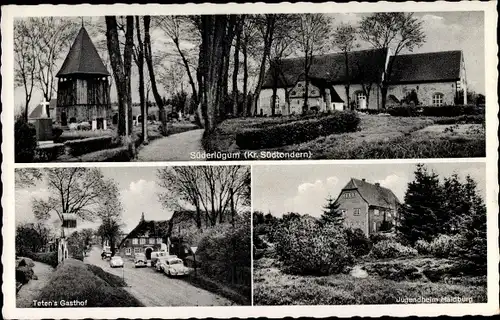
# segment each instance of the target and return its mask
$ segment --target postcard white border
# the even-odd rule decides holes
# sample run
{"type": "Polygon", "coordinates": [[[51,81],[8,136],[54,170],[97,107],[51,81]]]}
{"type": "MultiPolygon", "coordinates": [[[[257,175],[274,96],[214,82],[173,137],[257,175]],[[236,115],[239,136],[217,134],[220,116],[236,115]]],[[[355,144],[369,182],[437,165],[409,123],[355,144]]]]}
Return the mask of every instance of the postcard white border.
{"type": "Polygon", "coordinates": [[[315,317],[336,316],[340,317],[355,316],[402,316],[419,315],[423,316],[442,315],[487,315],[499,313],[498,292],[498,264],[499,260],[498,243],[498,181],[497,154],[498,104],[496,88],[498,76],[497,67],[496,24],[497,20],[496,2],[438,2],[430,3],[415,2],[395,3],[364,3],[360,2],[311,4],[306,2],[296,3],[267,4],[261,3],[233,4],[137,5],[118,4],[114,5],[62,5],[2,6],[2,89],[2,113],[3,135],[2,152],[4,159],[2,166],[2,179],[4,190],[2,197],[3,217],[3,250],[2,261],[4,268],[2,288],[4,295],[3,317],[14,319],[63,318],[77,319],[84,318],[94,318],[98,319],[166,317],[170,318],[213,317],[223,318],[236,317],[286,317],[311,316],[315,317]],[[483,11],[485,15],[485,87],[487,110],[487,159],[426,159],[380,160],[254,161],[207,163],[211,165],[225,164],[248,164],[253,166],[276,164],[312,165],[319,163],[337,164],[341,163],[358,164],[381,163],[486,162],[488,226],[488,304],[393,305],[305,306],[282,306],[200,307],[109,308],[22,309],[15,308],[14,241],[15,237],[14,196],[14,167],[61,167],[65,166],[110,167],[156,166],[163,165],[199,165],[207,162],[158,162],[134,163],[14,164],[14,148],[13,137],[14,125],[13,55],[8,53],[13,52],[13,18],[24,16],[53,16],[142,15],[248,13],[258,13],[355,12],[378,12],[383,11],[407,11],[420,12],[453,11],[483,11]]]}

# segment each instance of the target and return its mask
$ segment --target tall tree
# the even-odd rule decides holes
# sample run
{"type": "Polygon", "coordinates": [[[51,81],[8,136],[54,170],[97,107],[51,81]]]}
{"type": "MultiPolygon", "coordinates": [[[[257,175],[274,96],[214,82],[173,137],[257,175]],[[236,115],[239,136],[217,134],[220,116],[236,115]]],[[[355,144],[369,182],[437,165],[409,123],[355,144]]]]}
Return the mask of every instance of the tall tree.
{"type": "Polygon", "coordinates": [[[240,15],[237,22],[236,27],[236,35],[234,55],[233,62],[234,66],[232,76],[232,93],[233,107],[232,113],[234,117],[237,117],[239,113],[238,106],[239,102],[238,79],[239,67],[240,63],[239,58],[240,57],[242,32],[246,16],[244,15],[240,15]]]}
{"type": "Polygon", "coordinates": [[[347,103],[347,107],[351,109],[350,96],[350,83],[351,79],[350,68],[349,53],[355,48],[359,46],[356,42],[357,38],[357,32],[356,28],[349,24],[341,23],[334,32],[333,37],[335,47],[339,49],[342,53],[344,57],[345,75],[344,73],[345,83],[345,88],[347,103]]]}
{"type": "Polygon", "coordinates": [[[260,23],[260,27],[263,43],[263,51],[262,58],[260,63],[259,74],[257,83],[253,97],[254,111],[255,116],[258,112],[257,108],[259,97],[264,80],[266,67],[272,44],[274,38],[274,34],[276,26],[276,14],[265,14],[262,23],[260,23]]]}
{"type": "Polygon", "coordinates": [[[143,17],[144,25],[144,39],[145,57],[151,83],[151,87],[155,101],[159,109],[160,113],[159,115],[161,124],[161,133],[166,136],[168,134],[167,121],[167,117],[165,108],[164,103],[160,94],[159,93],[157,86],[154,67],[153,60],[151,44],[150,28],[151,24],[151,17],[147,15],[143,17]]]}
{"type": "Polygon", "coordinates": [[[140,103],[142,123],[141,122],[142,136],[143,144],[148,144],[148,139],[147,124],[148,114],[146,108],[147,108],[146,104],[145,89],[144,66],[144,45],[142,40],[141,29],[140,16],[135,16],[136,33],[137,45],[135,46],[134,57],[138,70],[139,76],[139,89],[140,103]]]}
{"type": "Polygon", "coordinates": [[[405,203],[401,207],[399,213],[400,220],[397,228],[400,233],[412,244],[421,239],[429,241],[434,237],[444,231],[443,220],[447,213],[443,208],[444,199],[438,175],[433,172],[429,172],[424,165],[418,164],[414,173],[415,177],[413,181],[408,184],[407,190],[405,196],[405,203]]]}
{"type": "Polygon", "coordinates": [[[319,221],[322,225],[333,224],[337,226],[343,226],[344,218],[341,211],[339,209],[339,203],[337,203],[335,199],[330,196],[330,197],[327,198],[327,202],[325,206],[323,208],[323,213],[321,216],[319,221]]]}
{"type": "Polygon", "coordinates": [[[243,115],[247,116],[252,114],[252,105],[251,100],[249,103],[249,61],[250,49],[256,46],[257,30],[255,20],[250,16],[246,18],[243,26],[241,42],[241,50],[243,57],[243,94],[244,98],[243,109],[243,115]]]}
{"type": "Polygon", "coordinates": [[[374,13],[368,16],[363,17],[361,21],[359,30],[361,39],[369,43],[373,48],[380,49],[391,49],[393,58],[389,60],[386,72],[380,86],[382,99],[382,108],[386,108],[387,92],[388,88],[391,82],[391,77],[394,57],[398,56],[402,50],[407,50],[411,53],[415,47],[420,47],[426,42],[426,37],[423,31],[423,22],[417,18],[415,18],[413,13],[399,12],[384,12],[382,13],[374,13]]]}
{"type": "Polygon", "coordinates": [[[100,205],[107,198],[113,195],[116,189],[112,182],[106,180],[99,169],[95,168],[89,168],[75,167],[73,168],[47,168],[43,169],[45,182],[50,193],[49,197],[45,199],[33,199],[32,203],[33,213],[38,220],[46,220],[55,213],[62,223],[63,218],[63,213],[72,213],[83,219],[90,219],[95,216],[100,205]]]}
{"type": "Polygon", "coordinates": [[[248,192],[250,183],[249,168],[244,166],[201,166],[199,167],[169,167],[158,170],[158,184],[166,191],[159,195],[159,199],[165,207],[175,210],[182,209],[187,209],[186,206],[195,208],[194,221],[199,229],[204,225],[209,225],[213,226],[219,223],[229,222],[229,214],[232,206],[236,209],[249,205],[250,197],[248,192]]]}
{"type": "Polygon", "coordinates": [[[315,55],[322,53],[325,49],[325,45],[328,41],[328,37],[330,33],[330,25],[331,19],[324,14],[320,13],[314,14],[310,13],[298,15],[298,26],[294,36],[298,44],[300,51],[304,56],[303,65],[303,74],[305,82],[304,105],[303,110],[308,111],[308,103],[310,76],[310,71],[313,64],[315,55]]]}
{"type": "Polygon", "coordinates": [[[23,87],[25,95],[25,106],[23,114],[26,121],[28,121],[29,106],[32,96],[33,89],[35,86],[37,79],[36,73],[37,67],[36,47],[38,39],[38,32],[32,19],[25,20],[21,19],[16,19],[14,22],[14,58],[15,62],[14,69],[14,83],[16,87],[23,87]]]}
{"type": "Polygon", "coordinates": [[[112,255],[114,255],[117,244],[117,242],[121,229],[121,219],[123,208],[118,196],[118,190],[115,183],[110,182],[110,187],[111,189],[108,196],[101,202],[97,211],[97,215],[101,220],[101,224],[99,228],[100,235],[104,240],[108,240],[111,248],[112,255]]]}

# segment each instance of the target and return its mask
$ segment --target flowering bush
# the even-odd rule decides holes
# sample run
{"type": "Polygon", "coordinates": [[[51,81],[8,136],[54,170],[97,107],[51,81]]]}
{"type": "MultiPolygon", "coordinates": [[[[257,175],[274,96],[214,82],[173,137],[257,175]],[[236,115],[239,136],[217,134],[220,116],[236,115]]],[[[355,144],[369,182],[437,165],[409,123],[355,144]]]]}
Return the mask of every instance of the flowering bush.
{"type": "Polygon", "coordinates": [[[275,235],[277,256],[283,263],[285,271],[289,273],[296,274],[324,275],[340,273],[345,267],[353,264],[354,259],[351,253],[344,233],[342,228],[332,225],[320,226],[315,219],[303,217],[299,219],[294,219],[283,223],[275,235]]]}
{"type": "Polygon", "coordinates": [[[454,253],[458,247],[461,240],[461,237],[458,235],[453,236],[442,234],[435,238],[430,244],[430,251],[435,257],[446,258],[454,254],[454,253]]]}
{"type": "Polygon", "coordinates": [[[390,240],[383,240],[373,245],[370,255],[378,259],[390,258],[407,257],[416,256],[418,253],[416,249],[406,246],[405,246],[398,242],[390,240]]]}
{"type": "Polygon", "coordinates": [[[421,239],[416,241],[414,247],[418,252],[420,254],[427,254],[431,253],[431,248],[430,243],[425,240],[421,239]]]}

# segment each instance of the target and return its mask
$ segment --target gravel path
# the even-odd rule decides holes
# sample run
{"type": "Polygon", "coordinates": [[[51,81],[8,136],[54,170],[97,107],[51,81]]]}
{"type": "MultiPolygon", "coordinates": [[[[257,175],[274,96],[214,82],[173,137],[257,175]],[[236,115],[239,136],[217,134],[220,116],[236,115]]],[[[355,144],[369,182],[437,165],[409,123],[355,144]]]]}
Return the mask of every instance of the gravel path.
{"type": "Polygon", "coordinates": [[[176,134],[155,140],[148,145],[142,147],[138,152],[137,159],[134,161],[177,161],[198,160],[200,159],[191,159],[191,153],[203,152],[201,141],[203,133],[203,129],[197,129],[176,134]]]}
{"type": "Polygon", "coordinates": [[[109,268],[109,261],[101,259],[99,248],[95,247],[85,259],[85,263],[97,265],[107,272],[123,277],[129,287],[123,289],[128,291],[144,304],[146,307],[163,306],[222,306],[233,305],[234,303],[222,297],[208,291],[195,287],[180,279],[170,278],[163,274],[155,271],[155,269],[149,267],[135,268],[132,261],[124,259],[124,268],[109,268]]]}
{"type": "Polygon", "coordinates": [[[38,280],[30,280],[27,284],[23,285],[17,294],[16,301],[16,306],[19,308],[31,308],[33,305],[33,301],[38,295],[42,289],[48,282],[52,273],[53,273],[54,269],[49,265],[35,261],[34,262],[35,266],[33,268],[34,274],[37,276],[38,280]]]}

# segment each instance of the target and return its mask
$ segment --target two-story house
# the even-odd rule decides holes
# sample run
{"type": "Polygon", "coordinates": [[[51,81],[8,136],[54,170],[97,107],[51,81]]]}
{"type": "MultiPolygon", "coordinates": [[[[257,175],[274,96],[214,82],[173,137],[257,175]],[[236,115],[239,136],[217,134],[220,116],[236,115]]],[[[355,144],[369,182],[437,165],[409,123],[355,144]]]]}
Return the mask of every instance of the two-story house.
{"type": "Polygon", "coordinates": [[[397,225],[397,212],[400,202],[393,192],[389,189],[381,186],[377,183],[372,184],[363,179],[358,179],[352,178],[341,191],[336,201],[339,205],[339,210],[343,213],[345,227],[358,228],[364,231],[367,236],[380,230],[381,225],[385,221],[397,225]]]}

